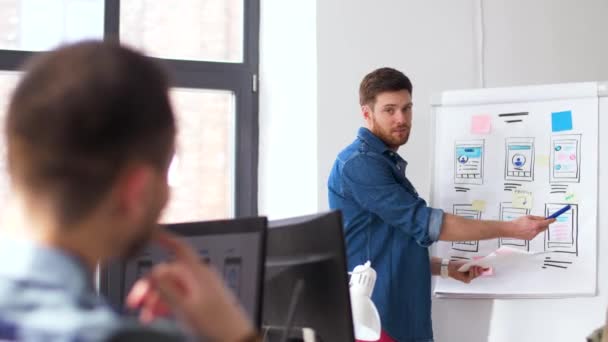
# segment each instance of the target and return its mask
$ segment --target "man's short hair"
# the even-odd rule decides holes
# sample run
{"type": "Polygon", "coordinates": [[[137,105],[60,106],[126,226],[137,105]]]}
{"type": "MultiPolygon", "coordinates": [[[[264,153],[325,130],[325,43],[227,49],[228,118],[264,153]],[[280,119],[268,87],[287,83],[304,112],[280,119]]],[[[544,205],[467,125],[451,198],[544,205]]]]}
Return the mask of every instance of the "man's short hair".
{"type": "Polygon", "coordinates": [[[52,201],[61,224],[75,223],[95,208],[127,165],[134,161],[146,163],[163,171],[170,161],[175,137],[175,122],[168,95],[168,80],[164,71],[150,59],[132,50],[113,43],[92,41],[68,45],[36,57],[26,64],[26,72],[14,92],[9,106],[5,128],[8,148],[8,168],[13,182],[32,196],[44,196],[52,201]]]}
{"type": "Polygon", "coordinates": [[[362,81],[359,88],[360,106],[367,105],[373,107],[375,104],[377,95],[383,92],[406,90],[412,95],[412,84],[408,77],[398,70],[392,68],[384,67],[375,70],[365,76],[362,81]]]}

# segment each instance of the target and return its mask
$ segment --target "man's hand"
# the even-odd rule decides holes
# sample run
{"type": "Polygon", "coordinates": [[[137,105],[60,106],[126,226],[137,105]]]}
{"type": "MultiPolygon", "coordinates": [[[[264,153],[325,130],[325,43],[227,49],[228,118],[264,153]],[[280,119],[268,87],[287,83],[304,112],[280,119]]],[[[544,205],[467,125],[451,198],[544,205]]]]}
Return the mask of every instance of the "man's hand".
{"type": "Polygon", "coordinates": [[[448,273],[449,277],[468,284],[474,279],[481,275],[481,273],[485,271],[483,268],[476,266],[471,267],[468,271],[464,272],[459,272],[458,269],[466,262],[462,261],[450,261],[448,265],[448,273]]]}
{"type": "Polygon", "coordinates": [[[537,216],[528,215],[526,216],[520,217],[515,220],[511,221],[506,230],[502,232],[502,237],[508,237],[520,239],[525,240],[530,240],[537,236],[540,233],[546,230],[551,223],[555,222],[555,219],[547,219],[543,217],[537,216]]]}
{"type": "Polygon", "coordinates": [[[127,305],[132,308],[140,308],[140,321],[147,323],[171,311],[179,319],[200,335],[215,341],[237,341],[253,333],[254,328],[235,298],[226,288],[217,273],[206,265],[202,264],[194,251],[185,243],[166,233],[160,233],[155,241],[166,250],[174,255],[173,261],[154,266],[146,277],[136,282],[127,298],[127,305]]]}

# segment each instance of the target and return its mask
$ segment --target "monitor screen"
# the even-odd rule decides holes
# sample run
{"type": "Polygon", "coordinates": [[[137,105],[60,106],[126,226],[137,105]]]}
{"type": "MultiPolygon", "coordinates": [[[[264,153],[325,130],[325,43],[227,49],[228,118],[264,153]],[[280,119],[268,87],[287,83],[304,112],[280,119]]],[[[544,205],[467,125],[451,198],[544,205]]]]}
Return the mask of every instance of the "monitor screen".
{"type": "MultiPolygon", "coordinates": [[[[224,279],[226,286],[231,289],[253,321],[260,327],[265,251],[265,236],[267,225],[265,217],[212,221],[169,224],[165,226],[167,230],[185,239],[199,255],[201,262],[208,263],[213,266],[224,279]]],[[[105,276],[101,283],[101,292],[107,296],[109,301],[118,308],[123,308],[124,299],[137,279],[143,276],[157,263],[168,260],[170,256],[160,248],[152,244],[135,257],[123,262],[111,264],[104,273],[105,276]]]]}
{"type": "Polygon", "coordinates": [[[340,212],[334,212],[270,222],[267,237],[267,255],[264,288],[263,325],[266,330],[279,330],[284,327],[297,328],[311,328],[321,341],[354,341],[354,336],[349,291],[342,222],[340,212]]]}

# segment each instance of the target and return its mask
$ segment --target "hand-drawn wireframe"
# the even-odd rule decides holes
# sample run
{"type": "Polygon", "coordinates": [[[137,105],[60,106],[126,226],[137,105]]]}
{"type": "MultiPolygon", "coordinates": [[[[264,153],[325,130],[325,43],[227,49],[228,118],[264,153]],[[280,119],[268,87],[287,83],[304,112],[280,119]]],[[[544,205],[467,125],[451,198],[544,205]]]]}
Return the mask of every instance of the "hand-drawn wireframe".
{"type": "MultiPolygon", "coordinates": [[[[455,204],[453,207],[453,214],[459,216],[471,219],[475,219],[477,220],[481,219],[481,212],[473,209],[471,204],[455,204]]],[[[479,248],[479,241],[453,241],[452,244],[452,249],[455,250],[467,252],[478,252],[479,248]]]]}
{"type": "Polygon", "coordinates": [[[569,135],[552,135],[551,140],[550,181],[552,183],[558,182],[573,183],[580,183],[581,149],[581,134],[571,134],[569,135]]]}
{"type": "Polygon", "coordinates": [[[468,141],[456,141],[455,146],[455,184],[483,184],[484,160],[485,149],[484,146],[484,140],[470,140],[468,141]]]}
{"type": "MultiPolygon", "coordinates": [[[[578,255],[578,205],[574,204],[570,204],[572,208],[559,216],[553,224],[552,223],[545,232],[545,250],[547,251],[563,253],[569,253],[578,255]]],[[[545,206],[545,216],[547,217],[564,207],[568,203],[547,203],[545,206]]]]}
{"type": "Polygon", "coordinates": [[[505,180],[528,181],[534,181],[534,138],[507,138],[505,142],[506,155],[505,164],[505,180]]]}
{"type": "MultiPolygon", "coordinates": [[[[513,207],[512,202],[502,202],[500,205],[500,221],[511,221],[523,216],[529,215],[529,209],[519,208],[513,207]]],[[[498,238],[499,247],[504,246],[508,246],[522,250],[529,251],[529,240],[524,240],[512,238],[498,238]]]]}

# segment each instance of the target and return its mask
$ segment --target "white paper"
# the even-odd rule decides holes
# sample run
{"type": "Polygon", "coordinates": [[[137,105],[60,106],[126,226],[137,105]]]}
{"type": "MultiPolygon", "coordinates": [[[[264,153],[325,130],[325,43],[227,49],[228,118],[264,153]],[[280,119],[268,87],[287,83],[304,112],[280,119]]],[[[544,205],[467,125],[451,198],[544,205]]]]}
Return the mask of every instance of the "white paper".
{"type": "Polygon", "coordinates": [[[494,272],[499,272],[506,269],[513,264],[533,261],[533,258],[549,252],[529,252],[514,248],[505,246],[504,246],[480,259],[470,261],[462,265],[458,270],[460,272],[467,272],[471,267],[476,266],[484,268],[492,268],[494,272]]]}

